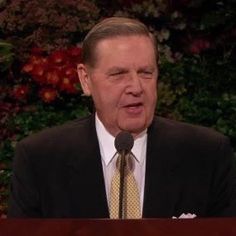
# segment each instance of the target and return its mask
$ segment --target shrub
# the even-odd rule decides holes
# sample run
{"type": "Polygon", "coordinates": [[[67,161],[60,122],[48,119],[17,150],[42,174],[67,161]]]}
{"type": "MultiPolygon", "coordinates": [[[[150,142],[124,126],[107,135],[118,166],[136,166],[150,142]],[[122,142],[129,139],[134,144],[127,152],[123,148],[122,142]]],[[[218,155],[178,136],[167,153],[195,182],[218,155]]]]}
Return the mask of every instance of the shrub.
{"type": "Polygon", "coordinates": [[[160,76],[159,80],[157,113],[163,116],[206,126],[212,127],[230,137],[234,148],[236,151],[236,106],[235,79],[236,75],[235,62],[235,47],[236,37],[234,1],[180,0],[129,0],[101,1],[97,0],[89,1],[72,0],[68,1],[56,0],[41,1],[37,0],[28,1],[20,0],[12,1],[2,1],[0,7],[0,34],[3,39],[0,43],[0,127],[0,214],[6,214],[9,182],[11,174],[11,164],[15,145],[22,138],[47,127],[63,123],[89,113],[93,109],[91,101],[82,96],[76,73],[76,65],[80,60],[80,43],[83,37],[93,24],[101,18],[112,15],[127,16],[138,18],[147,24],[158,40],[160,55],[160,76]]]}

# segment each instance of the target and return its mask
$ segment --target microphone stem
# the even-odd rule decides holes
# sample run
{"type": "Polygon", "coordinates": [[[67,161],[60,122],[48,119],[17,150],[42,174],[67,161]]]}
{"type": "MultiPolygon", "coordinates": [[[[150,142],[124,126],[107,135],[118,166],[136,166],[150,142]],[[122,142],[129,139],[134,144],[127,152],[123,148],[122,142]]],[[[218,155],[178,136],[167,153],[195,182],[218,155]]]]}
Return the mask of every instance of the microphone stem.
{"type": "Polygon", "coordinates": [[[122,150],[121,156],[120,169],[120,184],[119,201],[119,219],[124,219],[124,214],[123,210],[124,210],[123,206],[124,194],[124,177],[125,161],[125,154],[126,154],[125,150],[122,150]]]}

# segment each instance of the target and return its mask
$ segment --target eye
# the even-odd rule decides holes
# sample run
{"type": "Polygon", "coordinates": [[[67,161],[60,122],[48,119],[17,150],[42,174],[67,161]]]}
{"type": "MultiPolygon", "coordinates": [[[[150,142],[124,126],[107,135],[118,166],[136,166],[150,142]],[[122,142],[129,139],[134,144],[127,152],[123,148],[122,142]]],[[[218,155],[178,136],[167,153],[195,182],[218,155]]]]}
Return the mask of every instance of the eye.
{"type": "Polygon", "coordinates": [[[109,73],[109,77],[116,79],[120,79],[124,77],[127,73],[127,71],[125,70],[114,70],[116,71],[112,71],[109,73]]]}
{"type": "Polygon", "coordinates": [[[138,72],[140,75],[142,77],[146,79],[147,77],[147,79],[152,78],[153,74],[153,71],[149,70],[142,70],[138,72]]]}
{"type": "Polygon", "coordinates": [[[116,72],[110,73],[110,76],[116,76],[124,74],[124,72],[120,71],[116,72]]]}
{"type": "Polygon", "coordinates": [[[150,71],[144,71],[143,73],[148,75],[152,75],[152,72],[150,71]]]}

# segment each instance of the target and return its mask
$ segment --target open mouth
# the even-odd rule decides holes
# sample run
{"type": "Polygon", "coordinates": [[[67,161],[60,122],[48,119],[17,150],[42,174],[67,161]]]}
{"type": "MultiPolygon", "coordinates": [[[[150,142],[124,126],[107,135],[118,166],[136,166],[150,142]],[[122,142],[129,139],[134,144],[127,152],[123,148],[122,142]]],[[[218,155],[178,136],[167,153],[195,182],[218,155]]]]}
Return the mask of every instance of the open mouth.
{"type": "Polygon", "coordinates": [[[132,103],[124,106],[127,107],[129,108],[130,107],[137,107],[142,106],[144,105],[140,102],[136,103],[132,103]]]}
{"type": "Polygon", "coordinates": [[[128,113],[133,114],[137,114],[141,112],[142,112],[143,108],[143,103],[139,102],[140,103],[132,103],[124,106],[125,109],[128,113]]]}

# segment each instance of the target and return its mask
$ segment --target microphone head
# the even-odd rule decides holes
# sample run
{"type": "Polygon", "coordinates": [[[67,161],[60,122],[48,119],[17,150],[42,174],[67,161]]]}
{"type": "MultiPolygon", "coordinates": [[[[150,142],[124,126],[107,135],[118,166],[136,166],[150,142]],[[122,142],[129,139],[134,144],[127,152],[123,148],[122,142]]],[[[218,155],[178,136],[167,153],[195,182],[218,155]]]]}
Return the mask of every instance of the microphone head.
{"type": "Polygon", "coordinates": [[[117,152],[121,154],[122,151],[125,151],[126,154],[131,151],[132,148],[134,143],[134,139],[132,135],[128,132],[126,131],[122,131],[116,136],[115,140],[114,145],[115,143],[115,147],[117,150],[117,152]]]}

